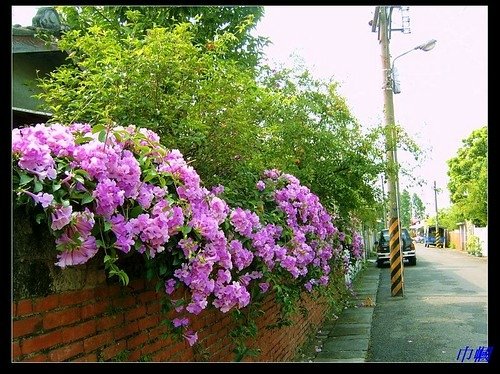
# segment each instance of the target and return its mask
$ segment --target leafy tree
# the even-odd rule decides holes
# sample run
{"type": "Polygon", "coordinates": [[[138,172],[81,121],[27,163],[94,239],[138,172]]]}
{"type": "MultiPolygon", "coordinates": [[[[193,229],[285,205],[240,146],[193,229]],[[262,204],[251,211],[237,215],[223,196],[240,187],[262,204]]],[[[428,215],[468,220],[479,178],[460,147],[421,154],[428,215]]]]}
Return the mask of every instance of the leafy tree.
{"type": "Polygon", "coordinates": [[[182,23],[190,23],[196,26],[193,32],[193,43],[201,48],[208,50],[214,48],[214,43],[222,34],[229,34],[233,37],[226,46],[224,57],[235,60],[247,67],[256,67],[264,46],[268,43],[268,39],[263,37],[255,37],[250,34],[251,30],[264,15],[264,8],[260,6],[61,6],[57,8],[64,23],[72,30],[80,30],[84,32],[95,26],[108,30],[114,30],[120,35],[120,39],[145,36],[148,30],[160,27],[164,27],[170,30],[182,23]]]}
{"type": "Polygon", "coordinates": [[[364,133],[360,125],[352,116],[344,99],[337,92],[337,85],[334,81],[326,82],[313,78],[309,72],[299,65],[293,69],[284,69],[278,72],[264,70],[261,76],[264,85],[270,89],[270,97],[266,101],[272,109],[268,111],[263,123],[265,134],[264,143],[265,161],[269,167],[276,167],[295,175],[321,197],[324,205],[346,218],[353,213],[375,221],[377,217],[376,210],[376,191],[373,186],[383,168],[383,149],[376,146],[376,139],[380,137],[380,130],[364,133]]]}
{"type": "Polygon", "coordinates": [[[401,226],[404,227],[409,227],[411,223],[411,216],[412,214],[411,209],[412,211],[411,198],[409,193],[407,190],[403,190],[403,191],[400,196],[400,216],[401,226]]]}
{"type": "Polygon", "coordinates": [[[222,58],[219,52],[225,50],[229,36],[224,35],[219,38],[211,51],[200,50],[193,42],[190,24],[180,24],[170,31],[164,28],[149,29],[144,39],[129,37],[123,40],[115,30],[93,26],[84,34],[79,30],[72,30],[66,33],[59,43],[60,48],[68,52],[71,63],[60,67],[39,85],[43,90],[40,96],[53,114],[52,121],[66,123],[77,121],[95,124],[119,123],[151,128],[161,136],[163,144],[172,149],[177,148],[192,162],[204,179],[210,185],[237,179],[238,173],[247,167],[253,170],[258,167],[259,139],[253,111],[257,106],[257,86],[252,74],[248,69],[241,69],[235,61],[222,58]]]}
{"type": "Polygon", "coordinates": [[[424,204],[418,195],[414,193],[412,196],[412,200],[413,216],[417,219],[422,221],[425,217],[425,206],[424,204]]]}
{"type": "MultiPolygon", "coordinates": [[[[464,222],[465,219],[463,213],[460,209],[458,205],[455,204],[447,208],[440,209],[438,212],[439,225],[449,230],[453,230],[458,227],[457,223],[464,222]]],[[[428,220],[428,224],[435,225],[435,215],[428,220]]]]}
{"type": "Polygon", "coordinates": [[[449,169],[448,170],[449,181],[448,186],[452,203],[457,205],[463,213],[464,218],[472,221],[475,225],[482,226],[487,225],[487,164],[488,144],[487,125],[473,131],[470,136],[462,141],[463,145],[458,151],[456,156],[447,161],[449,169]]]}
{"type": "MultiPolygon", "coordinates": [[[[53,113],[52,122],[68,123],[75,121],[97,124],[132,124],[153,129],[160,135],[163,146],[179,149],[196,169],[207,186],[222,184],[226,187],[226,197],[233,205],[254,208],[255,185],[262,170],[276,168],[295,175],[319,197],[325,207],[339,215],[347,227],[357,217],[366,223],[373,222],[379,217],[376,183],[381,172],[386,170],[383,126],[366,131],[351,114],[344,98],[338,94],[336,82],[316,80],[304,67],[273,70],[266,66],[246,64],[231,54],[239,38],[222,27],[212,34],[199,32],[204,21],[174,22],[156,27],[154,11],[161,8],[148,8],[120,10],[107,7],[64,8],[67,22],[78,26],[63,34],[58,43],[61,49],[68,53],[68,64],[60,67],[47,79],[40,81],[41,99],[47,104],[44,109],[53,113]],[[199,42],[202,35],[211,42],[199,42]]],[[[220,26],[230,22],[220,19],[220,26]]]]}

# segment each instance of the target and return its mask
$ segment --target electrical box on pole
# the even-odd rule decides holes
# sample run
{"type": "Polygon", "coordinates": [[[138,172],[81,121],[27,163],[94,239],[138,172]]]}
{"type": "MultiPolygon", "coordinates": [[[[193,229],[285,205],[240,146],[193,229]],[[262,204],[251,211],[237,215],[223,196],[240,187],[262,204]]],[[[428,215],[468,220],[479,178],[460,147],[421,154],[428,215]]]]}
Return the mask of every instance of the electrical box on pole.
{"type": "Polygon", "coordinates": [[[392,69],[391,68],[392,74],[391,73],[392,85],[392,89],[394,94],[398,94],[402,92],[401,91],[399,76],[397,68],[394,65],[392,69]]]}

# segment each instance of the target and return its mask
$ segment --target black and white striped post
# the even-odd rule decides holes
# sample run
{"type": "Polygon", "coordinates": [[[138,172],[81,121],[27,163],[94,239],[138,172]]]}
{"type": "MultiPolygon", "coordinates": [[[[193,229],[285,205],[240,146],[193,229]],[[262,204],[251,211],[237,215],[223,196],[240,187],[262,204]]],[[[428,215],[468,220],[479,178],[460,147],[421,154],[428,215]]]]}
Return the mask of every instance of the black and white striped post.
{"type": "Polygon", "coordinates": [[[435,246],[438,248],[442,248],[442,242],[440,234],[439,229],[440,228],[436,227],[435,238],[435,246]]]}
{"type": "Polygon", "coordinates": [[[403,296],[403,262],[400,247],[400,235],[399,222],[397,218],[395,219],[391,218],[389,230],[390,239],[389,243],[390,253],[391,284],[391,296],[403,296]]]}
{"type": "Polygon", "coordinates": [[[391,27],[391,7],[380,6],[378,10],[378,21],[380,40],[383,71],[384,109],[386,128],[387,179],[388,183],[389,211],[389,237],[391,280],[391,296],[403,296],[403,261],[400,243],[400,231],[398,201],[398,176],[397,153],[397,137],[394,112],[391,66],[389,47],[389,34],[391,27]]]}

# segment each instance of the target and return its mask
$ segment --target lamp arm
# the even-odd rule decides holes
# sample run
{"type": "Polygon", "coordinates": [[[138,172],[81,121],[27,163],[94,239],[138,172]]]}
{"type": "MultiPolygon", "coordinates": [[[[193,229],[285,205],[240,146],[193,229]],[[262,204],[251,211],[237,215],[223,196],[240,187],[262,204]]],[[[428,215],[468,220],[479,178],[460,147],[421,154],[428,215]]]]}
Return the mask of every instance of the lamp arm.
{"type": "Polygon", "coordinates": [[[414,48],[403,53],[394,58],[391,66],[391,70],[393,70],[395,62],[397,59],[415,50],[415,49],[419,49],[418,48],[417,46],[416,48],[414,48]]]}

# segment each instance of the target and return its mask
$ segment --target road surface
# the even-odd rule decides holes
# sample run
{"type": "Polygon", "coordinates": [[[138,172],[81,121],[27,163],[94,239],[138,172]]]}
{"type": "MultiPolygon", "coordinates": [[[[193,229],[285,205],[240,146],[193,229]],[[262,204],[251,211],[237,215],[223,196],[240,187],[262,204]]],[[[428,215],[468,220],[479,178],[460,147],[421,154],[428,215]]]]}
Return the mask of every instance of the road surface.
{"type": "MultiPolygon", "coordinates": [[[[487,324],[488,310],[487,296],[488,288],[488,275],[487,258],[474,257],[462,252],[446,249],[427,248],[417,243],[417,266],[404,266],[404,297],[390,297],[390,269],[387,264],[382,269],[376,305],[373,316],[370,342],[367,362],[473,362],[483,346],[486,353],[488,345],[488,328],[487,324]]],[[[482,359],[477,362],[484,362],[487,354],[483,353],[482,359]]]]}

